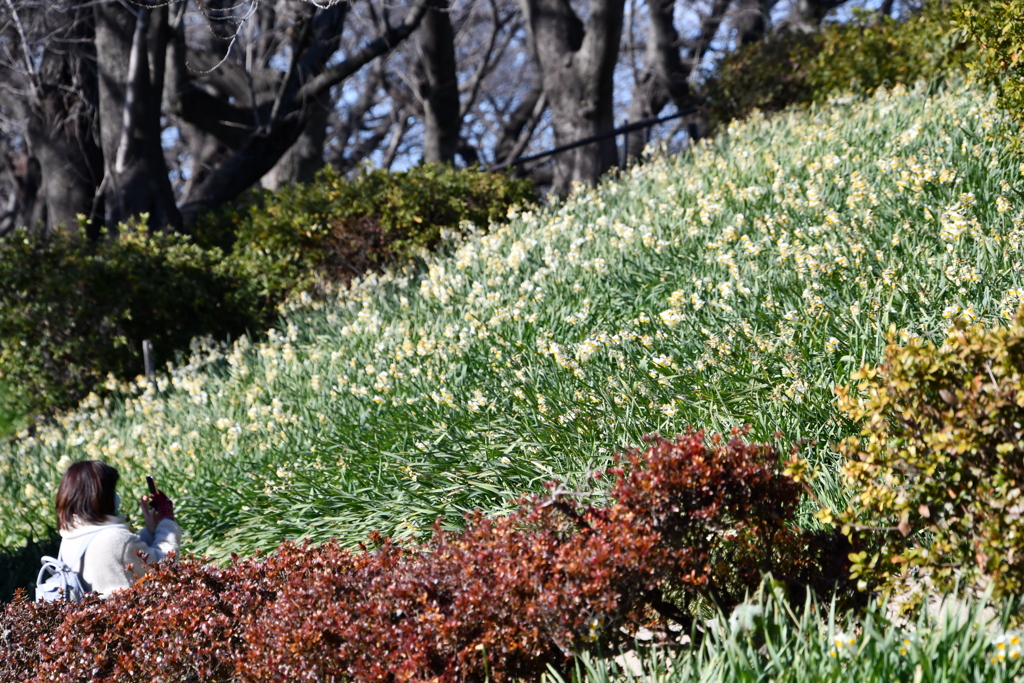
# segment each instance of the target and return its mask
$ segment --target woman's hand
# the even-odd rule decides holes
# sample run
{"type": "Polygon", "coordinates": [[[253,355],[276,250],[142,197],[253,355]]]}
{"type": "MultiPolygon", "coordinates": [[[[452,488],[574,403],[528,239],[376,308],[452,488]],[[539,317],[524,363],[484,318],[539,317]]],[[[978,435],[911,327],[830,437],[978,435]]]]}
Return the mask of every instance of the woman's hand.
{"type": "Polygon", "coordinates": [[[159,520],[167,519],[174,520],[174,510],[173,501],[162,492],[158,490],[156,494],[151,497],[152,503],[155,507],[158,514],[159,520]]]}
{"type": "Polygon", "coordinates": [[[159,512],[154,508],[150,506],[150,500],[156,496],[145,495],[140,499],[140,503],[145,522],[145,527],[151,534],[155,534],[156,528],[159,522],[159,512]]]}
{"type": "Polygon", "coordinates": [[[173,501],[160,490],[155,494],[143,496],[140,500],[147,530],[155,534],[156,528],[160,521],[164,519],[174,520],[173,501]]]}

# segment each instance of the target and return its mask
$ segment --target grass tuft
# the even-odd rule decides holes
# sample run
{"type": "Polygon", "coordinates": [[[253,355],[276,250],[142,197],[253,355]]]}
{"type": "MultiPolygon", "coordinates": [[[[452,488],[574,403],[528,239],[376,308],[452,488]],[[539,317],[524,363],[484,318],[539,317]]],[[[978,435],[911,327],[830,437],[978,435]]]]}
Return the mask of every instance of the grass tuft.
{"type": "MultiPolygon", "coordinates": [[[[1024,668],[1019,631],[1012,628],[1014,614],[1020,611],[1020,599],[1003,601],[999,613],[985,606],[984,601],[951,599],[936,602],[905,620],[891,621],[884,605],[873,604],[863,615],[839,614],[835,608],[808,601],[803,609],[792,610],[785,599],[763,591],[731,615],[718,614],[693,636],[693,646],[665,645],[649,640],[641,641],[630,655],[604,658],[583,655],[577,658],[571,678],[572,683],[610,683],[614,681],[642,681],[646,683],[685,683],[705,681],[800,683],[889,683],[893,681],[982,681],[999,683],[1019,680],[1024,668]]],[[[566,683],[565,677],[553,671],[545,677],[545,683],[566,683]]]]}

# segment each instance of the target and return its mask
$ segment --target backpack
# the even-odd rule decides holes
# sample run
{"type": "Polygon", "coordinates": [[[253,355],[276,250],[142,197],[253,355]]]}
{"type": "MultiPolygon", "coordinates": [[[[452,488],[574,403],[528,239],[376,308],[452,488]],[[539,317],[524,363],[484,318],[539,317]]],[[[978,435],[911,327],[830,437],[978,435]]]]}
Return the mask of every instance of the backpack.
{"type": "Polygon", "coordinates": [[[78,566],[76,570],[63,559],[63,549],[58,553],[58,557],[45,556],[41,558],[42,566],[37,577],[36,588],[36,602],[48,602],[63,599],[70,600],[74,602],[81,602],[86,592],[82,584],[81,572],[84,555],[90,543],[102,529],[100,529],[85,536],[85,543],[81,545],[78,556],[72,559],[73,564],[78,566]],[[43,579],[47,572],[52,575],[48,578],[43,579]]]}

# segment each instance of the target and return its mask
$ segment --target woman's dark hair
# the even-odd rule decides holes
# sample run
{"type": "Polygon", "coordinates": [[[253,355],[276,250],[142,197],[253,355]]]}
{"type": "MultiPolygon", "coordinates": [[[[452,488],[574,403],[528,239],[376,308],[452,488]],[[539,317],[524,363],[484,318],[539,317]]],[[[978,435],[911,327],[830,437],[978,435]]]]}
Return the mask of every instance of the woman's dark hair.
{"type": "Polygon", "coordinates": [[[56,508],[60,530],[65,530],[79,523],[101,523],[106,521],[106,516],[115,514],[115,489],[120,475],[116,469],[100,461],[80,461],[72,464],[63,475],[56,496],[56,508]]]}

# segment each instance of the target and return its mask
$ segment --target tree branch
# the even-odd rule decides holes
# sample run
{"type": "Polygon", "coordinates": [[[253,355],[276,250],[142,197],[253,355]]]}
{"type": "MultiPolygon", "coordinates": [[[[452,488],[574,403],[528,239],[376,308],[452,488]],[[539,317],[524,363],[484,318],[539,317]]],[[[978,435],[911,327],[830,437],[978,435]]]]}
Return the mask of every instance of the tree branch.
{"type": "Polygon", "coordinates": [[[257,126],[253,109],[237,107],[207,92],[197,85],[188,71],[183,19],[184,9],[183,3],[170,24],[171,36],[167,48],[166,99],[168,111],[179,118],[214,136],[231,149],[241,149],[257,126]]]}
{"type": "Polygon", "coordinates": [[[393,164],[398,152],[401,141],[408,129],[409,121],[411,117],[409,115],[400,112],[397,126],[394,130],[382,163],[382,168],[386,169],[390,169],[393,164]]]}
{"type": "Polygon", "coordinates": [[[795,0],[792,4],[789,14],[779,25],[780,29],[804,32],[813,32],[817,30],[822,20],[828,12],[846,3],[848,0],[795,0]]]}
{"type": "Polygon", "coordinates": [[[412,33],[423,19],[428,5],[420,3],[413,6],[402,25],[396,28],[388,28],[382,35],[335,67],[324,69],[324,65],[336,48],[335,40],[344,21],[347,5],[336,5],[320,13],[315,21],[315,34],[304,54],[295,58],[300,61],[293,85],[286,90],[277,119],[248,135],[245,143],[198,185],[181,208],[186,223],[192,223],[200,213],[233,199],[255,183],[270,170],[298,138],[306,124],[307,116],[302,105],[308,100],[328,93],[329,88],[349,77],[375,58],[388,52],[412,33]],[[302,83],[302,74],[311,72],[319,74],[302,83]]]}
{"type": "Polygon", "coordinates": [[[38,74],[31,55],[23,26],[18,13],[11,0],[4,0],[11,13],[13,22],[19,37],[25,61],[29,84],[34,99],[37,99],[36,84],[38,80],[38,74]]]}
{"type": "Polygon", "coordinates": [[[277,122],[273,129],[250,136],[245,146],[231,154],[225,161],[212,171],[206,179],[195,188],[180,210],[185,224],[191,224],[202,213],[233,199],[250,187],[269,171],[295,141],[303,129],[304,122],[298,112],[293,112],[277,122]]]}
{"type": "Polygon", "coordinates": [[[709,13],[701,19],[696,48],[691,51],[690,58],[692,62],[691,72],[702,60],[708,51],[724,19],[731,0],[715,0],[709,13]]]}
{"type": "MultiPolygon", "coordinates": [[[[494,162],[510,161],[519,155],[511,156],[511,151],[517,147],[524,127],[530,126],[534,119],[534,114],[540,100],[544,99],[545,103],[541,107],[541,114],[546,104],[541,80],[538,76],[534,82],[531,89],[502,126],[498,141],[494,148],[494,162]]],[[[488,98],[494,109],[504,114],[492,100],[488,98]]]]}
{"type": "Polygon", "coordinates": [[[283,99],[296,73],[301,56],[305,50],[312,31],[313,19],[315,15],[315,10],[313,15],[309,16],[303,23],[302,29],[292,45],[292,56],[287,71],[282,79],[270,113],[269,119],[266,125],[273,126],[278,119],[283,99]]]}
{"type": "Polygon", "coordinates": [[[303,85],[294,96],[297,101],[320,95],[358,71],[372,60],[390,51],[409,36],[419,25],[423,19],[428,8],[428,3],[420,0],[410,10],[401,26],[389,28],[381,35],[338,65],[327,69],[303,85]]]}
{"type": "Polygon", "coordinates": [[[533,110],[527,123],[523,128],[519,138],[504,160],[504,163],[509,164],[520,156],[521,156],[533,135],[541,117],[547,107],[547,97],[542,93],[535,103],[533,110]]]}
{"type": "MultiPolygon", "coordinates": [[[[344,151],[348,142],[357,131],[367,130],[366,118],[371,109],[378,104],[377,94],[380,88],[385,85],[383,66],[381,62],[377,62],[368,69],[365,83],[359,98],[348,110],[346,118],[335,125],[333,137],[336,142],[336,149],[332,152],[329,163],[341,172],[347,172],[352,155],[344,156],[344,151]]],[[[387,121],[382,136],[386,134],[393,122],[387,121]]],[[[379,141],[368,152],[376,148],[379,141]]],[[[393,109],[398,108],[393,105],[393,109]]]]}
{"type": "Polygon", "coordinates": [[[468,94],[461,105],[460,118],[465,117],[475,102],[484,76],[488,73],[497,38],[507,19],[503,22],[499,16],[495,0],[490,0],[492,24],[486,47],[479,65],[464,88],[459,88],[468,94]]]}
{"type": "Polygon", "coordinates": [[[694,70],[706,54],[726,15],[731,0],[714,0],[710,12],[701,19],[698,34],[691,43],[685,60],[681,57],[678,47],[680,40],[674,25],[674,0],[649,0],[650,30],[647,53],[651,68],[674,103],[681,109],[689,106],[691,93],[688,82],[694,70]]]}

